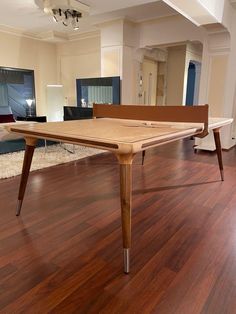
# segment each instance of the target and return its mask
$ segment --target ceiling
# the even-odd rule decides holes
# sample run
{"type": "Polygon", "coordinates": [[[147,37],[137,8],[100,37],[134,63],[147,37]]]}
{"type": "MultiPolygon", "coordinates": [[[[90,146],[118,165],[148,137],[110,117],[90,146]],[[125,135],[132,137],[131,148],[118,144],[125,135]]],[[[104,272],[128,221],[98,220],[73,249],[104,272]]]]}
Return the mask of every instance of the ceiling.
{"type": "MultiPolygon", "coordinates": [[[[177,12],[163,2],[162,1],[144,0],[83,0],[82,2],[90,6],[90,15],[87,17],[83,17],[80,21],[80,29],[77,33],[81,33],[98,30],[95,25],[110,20],[120,18],[126,18],[136,22],[177,14],[177,12]]],[[[53,22],[52,18],[44,13],[39,7],[41,0],[0,0],[0,26],[6,26],[21,30],[23,32],[35,34],[44,33],[50,31],[54,31],[66,33],[75,33],[70,27],[66,27],[58,23],[53,22]]]]}
{"type": "Polygon", "coordinates": [[[234,8],[236,8],[236,0],[231,0],[231,3],[234,8]]]}

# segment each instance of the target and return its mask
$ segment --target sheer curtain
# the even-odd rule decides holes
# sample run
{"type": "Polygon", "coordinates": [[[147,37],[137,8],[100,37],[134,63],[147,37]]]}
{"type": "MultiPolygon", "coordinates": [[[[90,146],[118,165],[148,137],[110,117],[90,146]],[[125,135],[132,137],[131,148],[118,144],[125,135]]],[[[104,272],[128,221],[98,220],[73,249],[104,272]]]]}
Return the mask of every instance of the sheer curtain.
{"type": "Polygon", "coordinates": [[[1,83],[0,84],[0,107],[7,107],[9,106],[8,101],[8,91],[7,84],[1,83]]]}

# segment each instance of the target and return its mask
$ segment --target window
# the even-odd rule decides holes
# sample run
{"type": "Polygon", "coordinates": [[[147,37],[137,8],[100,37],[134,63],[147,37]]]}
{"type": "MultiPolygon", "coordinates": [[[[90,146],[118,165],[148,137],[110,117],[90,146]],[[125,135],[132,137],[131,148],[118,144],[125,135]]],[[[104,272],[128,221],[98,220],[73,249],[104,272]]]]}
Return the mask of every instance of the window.
{"type": "Polygon", "coordinates": [[[28,70],[12,68],[8,68],[0,67],[0,107],[10,107],[14,117],[18,116],[23,117],[29,115],[36,115],[35,93],[34,78],[34,70],[28,70]],[[32,99],[32,104],[31,109],[25,100],[32,99]]]}

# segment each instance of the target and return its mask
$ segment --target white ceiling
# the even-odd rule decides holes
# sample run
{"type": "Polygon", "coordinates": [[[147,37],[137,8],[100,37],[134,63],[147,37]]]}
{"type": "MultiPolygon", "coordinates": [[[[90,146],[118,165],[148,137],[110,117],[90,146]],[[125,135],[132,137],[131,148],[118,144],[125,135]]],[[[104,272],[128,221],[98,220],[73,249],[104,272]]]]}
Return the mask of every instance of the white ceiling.
{"type": "MultiPolygon", "coordinates": [[[[126,18],[136,22],[149,19],[158,18],[175,14],[178,13],[161,1],[145,0],[83,0],[82,2],[90,6],[90,15],[81,19],[80,22],[80,33],[96,30],[95,24],[118,18],[126,18]]],[[[58,23],[53,22],[52,18],[44,13],[38,6],[42,0],[0,0],[0,24],[3,25],[19,29],[28,33],[32,33],[37,34],[49,31],[68,32],[74,32],[70,27],[66,27],[58,23]]]]}
{"type": "Polygon", "coordinates": [[[230,1],[233,7],[236,8],[236,0],[232,0],[230,1]]]}

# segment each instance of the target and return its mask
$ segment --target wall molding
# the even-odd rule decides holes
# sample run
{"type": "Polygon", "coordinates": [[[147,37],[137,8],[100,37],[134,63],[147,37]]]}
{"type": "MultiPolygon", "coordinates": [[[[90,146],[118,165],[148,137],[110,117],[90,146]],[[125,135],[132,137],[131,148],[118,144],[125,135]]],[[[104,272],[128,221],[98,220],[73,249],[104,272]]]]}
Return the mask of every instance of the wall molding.
{"type": "Polygon", "coordinates": [[[9,34],[15,36],[32,39],[34,40],[45,41],[51,43],[69,42],[74,41],[100,37],[100,31],[98,30],[81,33],[66,33],[62,32],[54,31],[53,30],[39,33],[30,32],[23,30],[25,29],[16,28],[5,25],[0,25],[0,32],[3,33],[9,34]]]}
{"type": "Polygon", "coordinates": [[[40,39],[36,33],[25,31],[24,29],[16,28],[1,24],[0,27],[0,32],[9,34],[14,35],[20,37],[24,37],[32,39],[40,40],[40,39]]]}

